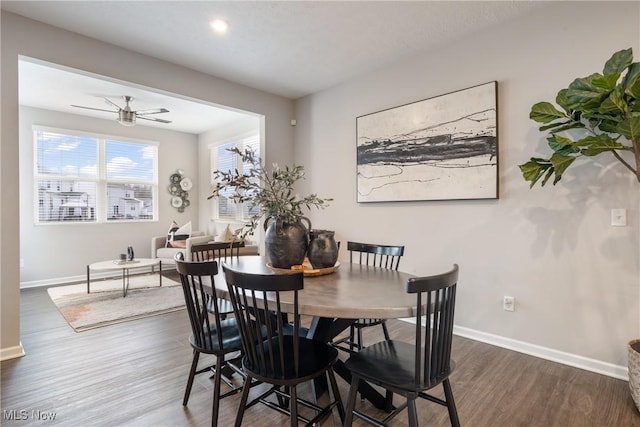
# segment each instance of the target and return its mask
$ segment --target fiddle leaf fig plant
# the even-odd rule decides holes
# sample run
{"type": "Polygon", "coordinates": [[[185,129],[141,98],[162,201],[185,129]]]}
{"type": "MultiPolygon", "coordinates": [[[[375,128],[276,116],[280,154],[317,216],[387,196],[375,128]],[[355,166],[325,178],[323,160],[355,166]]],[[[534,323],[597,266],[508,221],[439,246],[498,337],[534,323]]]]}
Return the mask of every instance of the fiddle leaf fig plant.
{"type": "Polygon", "coordinates": [[[555,100],[560,109],[549,102],[539,102],[533,105],[529,117],[536,122],[544,124],[538,130],[550,132],[547,138],[549,148],[554,152],[548,158],[534,157],[519,167],[525,180],[530,182],[530,189],[538,182],[543,187],[553,175],[553,185],[559,182],[567,169],[578,159],[584,157],[592,157],[603,154],[612,155],[629,171],[634,174],[640,184],[640,63],[633,61],[632,48],[616,52],[605,64],[602,73],[594,73],[589,76],[575,79],[568,87],[559,91],[555,100]]]}

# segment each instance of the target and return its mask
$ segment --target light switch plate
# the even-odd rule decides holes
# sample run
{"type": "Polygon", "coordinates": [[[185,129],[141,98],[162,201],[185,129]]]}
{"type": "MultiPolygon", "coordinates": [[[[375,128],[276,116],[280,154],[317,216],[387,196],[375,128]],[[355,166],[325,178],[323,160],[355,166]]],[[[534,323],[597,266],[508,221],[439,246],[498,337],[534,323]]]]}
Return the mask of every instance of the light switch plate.
{"type": "Polygon", "coordinates": [[[611,209],[611,226],[626,226],[627,224],[627,220],[626,209],[622,208],[617,208],[619,209],[611,209]]]}

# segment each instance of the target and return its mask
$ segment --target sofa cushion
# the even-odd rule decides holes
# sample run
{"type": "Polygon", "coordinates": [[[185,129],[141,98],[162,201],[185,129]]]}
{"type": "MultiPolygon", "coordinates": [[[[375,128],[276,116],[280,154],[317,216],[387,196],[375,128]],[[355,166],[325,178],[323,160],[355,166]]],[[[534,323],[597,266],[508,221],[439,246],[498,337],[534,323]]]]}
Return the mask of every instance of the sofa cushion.
{"type": "Polygon", "coordinates": [[[175,221],[173,221],[168,232],[167,240],[166,244],[166,248],[186,248],[186,240],[191,237],[191,222],[189,222],[180,227],[178,225],[175,221]]]}
{"type": "Polygon", "coordinates": [[[156,257],[159,258],[164,259],[173,260],[176,253],[181,252],[185,255],[185,260],[186,258],[185,249],[177,248],[159,248],[156,253],[156,257]]]}

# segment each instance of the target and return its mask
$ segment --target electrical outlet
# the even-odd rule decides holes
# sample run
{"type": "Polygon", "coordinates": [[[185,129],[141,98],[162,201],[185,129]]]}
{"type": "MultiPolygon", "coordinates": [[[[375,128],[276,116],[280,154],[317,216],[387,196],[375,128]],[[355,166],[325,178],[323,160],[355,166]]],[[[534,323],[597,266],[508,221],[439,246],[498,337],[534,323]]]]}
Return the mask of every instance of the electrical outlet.
{"type": "Polygon", "coordinates": [[[515,311],[515,298],[510,296],[504,296],[503,299],[503,309],[506,311],[515,311]]]}

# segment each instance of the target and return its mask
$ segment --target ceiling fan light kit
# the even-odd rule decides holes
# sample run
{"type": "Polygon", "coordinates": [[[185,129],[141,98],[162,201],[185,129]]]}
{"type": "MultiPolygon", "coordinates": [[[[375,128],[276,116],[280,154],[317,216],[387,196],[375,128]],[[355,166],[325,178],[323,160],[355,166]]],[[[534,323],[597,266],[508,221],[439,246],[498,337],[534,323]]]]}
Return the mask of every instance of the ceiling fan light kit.
{"type": "Polygon", "coordinates": [[[147,117],[147,115],[165,113],[169,112],[169,110],[165,108],[133,111],[130,106],[130,102],[134,101],[132,96],[122,96],[126,104],[124,108],[121,107],[109,99],[104,97],[105,102],[109,105],[117,109],[116,111],[76,105],[71,105],[74,107],[93,110],[109,112],[118,114],[118,118],[116,119],[122,126],[135,126],[136,122],[136,119],[142,119],[166,124],[172,122],[170,121],[153,117],[147,117]]]}
{"type": "Polygon", "coordinates": [[[117,120],[121,125],[126,126],[135,126],[136,122],[136,115],[132,111],[120,110],[118,113],[118,118],[117,120]]]}

